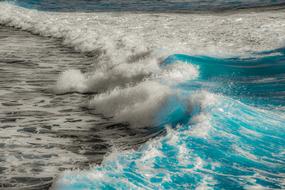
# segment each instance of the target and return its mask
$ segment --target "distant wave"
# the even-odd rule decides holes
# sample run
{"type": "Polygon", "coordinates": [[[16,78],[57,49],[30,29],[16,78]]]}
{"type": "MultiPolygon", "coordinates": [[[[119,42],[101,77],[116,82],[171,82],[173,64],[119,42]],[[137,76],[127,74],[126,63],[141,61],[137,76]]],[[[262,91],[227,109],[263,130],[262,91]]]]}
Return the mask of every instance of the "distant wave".
{"type": "Polygon", "coordinates": [[[10,2],[14,2],[18,5],[23,7],[36,9],[46,11],[50,11],[69,12],[73,11],[92,12],[97,11],[99,12],[110,11],[114,12],[119,11],[126,11],[133,12],[137,11],[152,12],[204,12],[217,11],[236,10],[240,9],[261,8],[267,8],[279,6],[280,7],[285,5],[284,0],[206,0],[202,1],[198,0],[149,0],[145,1],[137,0],[106,0],[102,1],[96,0],[63,0],[59,1],[53,0],[41,0],[37,1],[29,0],[10,0],[10,2]]]}

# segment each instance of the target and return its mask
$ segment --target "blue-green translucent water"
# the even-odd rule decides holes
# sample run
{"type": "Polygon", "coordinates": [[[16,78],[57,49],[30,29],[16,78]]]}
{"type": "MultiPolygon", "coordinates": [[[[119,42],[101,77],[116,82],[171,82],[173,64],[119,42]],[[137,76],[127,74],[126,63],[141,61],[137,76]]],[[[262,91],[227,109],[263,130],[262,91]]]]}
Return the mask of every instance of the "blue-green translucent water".
{"type": "Polygon", "coordinates": [[[166,129],[167,133],[148,142],[136,150],[112,153],[101,165],[86,171],[72,172],[65,173],[56,184],[58,188],[64,190],[87,189],[202,189],[252,189],[256,188],[285,189],[285,114],[284,110],[285,74],[285,52],[283,48],[269,52],[256,53],[249,58],[241,58],[237,57],[224,59],[202,56],[195,56],[176,54],[168,57],[160,67],[179,62],[195,65],[199,70],[200,75],[197,79],[176,84],[171,88],[179,92],[178,96],[172,97],[157,116],[161,123],[170,125],[159,127],[166,129]]]}

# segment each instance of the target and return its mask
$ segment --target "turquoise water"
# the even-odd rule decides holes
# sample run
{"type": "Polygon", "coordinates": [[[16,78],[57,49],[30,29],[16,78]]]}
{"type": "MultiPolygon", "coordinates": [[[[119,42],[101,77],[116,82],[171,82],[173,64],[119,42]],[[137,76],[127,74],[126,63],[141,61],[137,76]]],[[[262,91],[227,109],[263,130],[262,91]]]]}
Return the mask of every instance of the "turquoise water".
{"type": "Polygon", "coordinates": [[[179,90],[179,95],[169,99],[168,103],[158,115],[161,123],[172,124],[166,128],[166,134],[150,141],[143,145],[137,150],[114,153],[105,160],[103,164],[87,171],[65,173],[58,183],[58,187],[63,190],[88,189],[191,189],[199,188],[204,189],[238,189],[271,188],[284,189],[285,169],[285,126],[284,100],[285,84],[284,79],[285,59],[284,48],[270,52],[264,52],[254,55],[250,58],[230,58],[224,59],[202,56],[193,56],[178,54],[169,56],[162,65],[172,64],[178,61],[195,65],[199,68],[200,76],[196,79],[172,86],[175,90],[179,90]]]}
{"type": "MultiPolygon", "coordinates": [[[[222,93],[227,95],[234,96],[238,99],[246,101],[248,100],[248,103],[255,103],[259,106],[262,104],[280,106],[284,106],[284,95],[285,85],[284,81],[285,59],[284,55],[285,53],[285,49],[281,48],[276,50],[257,53],[248,58],[241,58],[237,57],[233,58],[222,59],[204,56],[191,56],[179,54],[170,56],[166,59],[164,64],[170,64],[178,60],[190,63],[188,64],[198,65],[200,73],[199,78],[196,84],[199,84],[201,81],[205,83],[213,83],[215,87],[209,87],[210,90],[218,93],[222,93]]],[[[193,88],[193,82],[189,83],[179,84],[183,89],[193,88]]],[[[197,86],[201,89],[201,84],[197,86]]]]}

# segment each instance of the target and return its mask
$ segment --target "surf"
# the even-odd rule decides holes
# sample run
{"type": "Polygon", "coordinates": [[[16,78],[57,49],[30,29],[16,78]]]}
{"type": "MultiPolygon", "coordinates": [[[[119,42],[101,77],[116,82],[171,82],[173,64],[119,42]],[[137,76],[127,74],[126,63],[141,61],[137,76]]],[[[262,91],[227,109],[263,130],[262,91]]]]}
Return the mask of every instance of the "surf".
{"type": "MultiPolygon", "coordinates": [[[[161,107],[159,119],[168,119],[161,122],[167,131],[165,136],[152,139],[137,150],[122,151],[116,150],[106,157],[101,165],[93,167],[89,170],[76,172],[65,172],[57,182],[54,188],[63,189],[74,189],[95,188],[106,189],[115,187],[121,189],[164,189],[223,188],[228,189],[235,188],[239,189],[266,188],[283,188],[285,158],[284,151],[284,142],[285,129],[283,123],[285,118],[283,99],[281,95],[277,110],[267,104],[267,108],[255,100],[262,96],[262,91],[254,89],[250,92],[243,86],[232,93],[236,96],[229,96],[228,90],[221,90],[221,88],[231,88],[238,85],[259,85],[256,80],[283,75],[284,59],[283,50],[275,50],[282,54],[252,58],[236,58],[224,59],[176,54],[169,57],[163,62],[162,67],[176,63],[186,63],[198,66],[199,75],[196,79],[183,81],[182,84],[177,83],[171,87],[182,91],[173,99],[161,107]],[[208,85],[208,82],[215,83],[223,82],[223,85],[208,85]],[[238,83],[229,85],[228,80],[238,83]],[[198,87],[194,88],[195,84],[200,83],[198,87]],[[271,60],[269,66],[267,60],[271,60]],[[244,93],[247,98],[245,102],[244,93]],[[247,104],[250,100],[252,104],[247,104]]],[[[262,84],[270,88],[263,89],[266,94],[271,90],[275,93],[281,92],[285,90],[281,81],[277,87],[269,87],[273,82],[265,80],[262,84]]],[[[270,95],[265,98],[270,100],[270,95]]]]}
{"type": "Polygon", "coordinates": [[[284,11],[273,11],[246,13],[234,13],[229,15],[217,14],[190,14],[99,12],[47,12],[28,9],[6,2],[0,2],[0,24],[17,28],[39,35],[59,39],[64,46],[71,47],[76,51],[92,58],[93,62],[84,71],[71,68],[62,71],[53,87],[53,93],[57,96],[75,93],[84,94],[91,94],[91,99],[81,107],[95,114],[100,114],[116,123],[122,124],[137,132],[149,131],[152,135],[134,148],[124,146],[114,147],[102,163],[85,170],[63,172],[53,185],[55,189],[204,189],[223,189],[284,188],[285,171],[284,134],[284,94],[285,90],[284,75],[285,60],[284,43],[284,11]]]}

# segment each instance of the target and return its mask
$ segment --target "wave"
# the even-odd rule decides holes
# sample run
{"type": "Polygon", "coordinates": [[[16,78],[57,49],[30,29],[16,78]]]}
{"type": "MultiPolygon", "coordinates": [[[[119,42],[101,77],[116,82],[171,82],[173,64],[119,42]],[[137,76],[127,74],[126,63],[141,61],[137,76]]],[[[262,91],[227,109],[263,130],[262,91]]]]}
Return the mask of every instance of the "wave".
{"type": "Polygon", "coordinates": [[[225,189],[284,188],[285,170],[281,167],[285,164],[284,143],[285,128],[283,124],[285,117],[283,95],[285,89],[283,80],[279,80],[276,86],[276,77],[283,78],[284,54],[257,58],[243,58],[221,59],[206,57],[183,55],[174,55],[169,57],[161,64],[162,68],[174,64],[188,64],[193,66],[199,74],[193,78],[173,83],[165,88],[166,82],[160,79],[160,83],[147,81],[141,82],[137,86],[121,89],[117,89],[109,93],[105,93],[95,96],[91,103],[100,113],[109,114],[119,121],[129,121],[132,126],[143,126],[156,125],[161,127],[168,126],[166,136],[154,138],[136,150],[127,151],[115,150],[108,156],[100,166],[96,166],[86,171],[72,172],[65,172],[54,185],[54,188],[61,189],[111,188],[124,189],[205,189],[210,188],[225,189]],[[259,97],[264,97],[266,104],[261,103],[259,97]],[[277,93],[279,99],[274,99],[277,93]],[[251,87],[251,92],[246,90],[251,87]],[[251,67],[250,63],[255,63],[251,67]],[[258,86],[262,84],[262,89],[258,86]]]}
{"type": "Polygon", "coordinates": [[[94,188],[141,189],[205,189],[210,188],[223,189],[284,188],[285,171],[284,134],[284,94],[285,90],[284,75],[285,52],[281,47],[284,42],[284,11],[279,11],[225,15],[165,14],[95,13],[65,13],[43,12],[21,8],[8,3],[0,2],[0,24],[11,26],[37,34],[61,39],[63,44],[94,58],[94,62],[86,72],[71,69],[63,72],[59,77],[53,91],[58,94],[75,92],[82,93],[95,93],[87,107],[119,122],[128,123],[130,127],[147,129],[156,128],[167,131],[166,135],[151,139],[136,150],[123,151],[118,148],[105,158],[102,164],[86,171],[65,171],[53,186],[58,189],[90,189],[94,188]]]}
{"type": "Polygon", "coordinates": [[[138,150],[124,151],[115,151],[105,159],[102,165],[94,167],[86,171],[79,171],[65,172],[54,186],[59,189],[67,189],[110,188],[114,187],[118,189],[192,189],[196,188],[204,189],[211,188],[224,189],[284,188],[284,164],[285,160],[284,151],[284,113],[263,110],[252,107],[226,97],[221,96],[216,103],[208,106],[207,114],[196,116],[203,119],[198,122],[177,126],[176,130],[169,128],[166,136],[149,141],[138,150]]]}
{"type": "Polygon", "coordinates": [[[253,13],[235,13],[230,15],[220,14],[213,15],[205,14],[171,14],[139,13],[135,14],[127,13],[66,13],[44,12],[22,8],[10,3],[0,2],[0,23],[4,25],[11,26],[37,34],[62,39],[64,45],[72,47],[78,51],[83,52],[87,52],[95,56],[106,55],[111,61],[105,60],[104,64],[99,65],[115,64],[119,62],[124,62],[131,57],[136,58],[144,55],[150,51],[159,54],[167,55],[175,53],[181,53],[195,55],[199,54],[203,55],[223,57],[230,57],[239,55],[244,56],[248,56],[255,51],[264,51],[281,47],[284,45],[284,11],[272,11],[253,13]]]}
{"type": "MultiPolygon", "coordinates": [[[[234,96],[245,101],[248,99],[250,100],[246,102],[255,102],[259,105],[265,105],[284,106],[284,92],[285,88],[284,83],[285,58],[284,60],[285,52],[283,48],[268,52],[259,52],[257,57],[242,58],[236,57],[223,59],[204,56],[192,56],[180,54],[170,56],[165,60],[164,64],[167,65],[175,63],[177,59],[192,65],[197,65],[200,71],[199,76],[199,81],[214,83],[215,85],[211,87],[206,87],[210,90],[218,93],[222,93],[230,96],[234,96]]],[[[183,84],[185,89],[193,88],[192,84],[183,84]]]]}
{"type": "Polygon", "coordinates": [[[132,126],[143,125],[141,126],[155,125],[163,127],[168,126],[166,135],[149,141],[137,150],[131,150],[127,151],[115,150],[101,164],[86,171],[66,171],[53,186],[58,189],[83,189],[96,188],[101,189],[114,187],[118,189],[209,189],[213,188],[226,189],[284,188],[285,171],[283,165],[285,164],[284,141],[285,128],[283,123],[285,118],[284,105],[284,82],[280,79],[276,87],[275,77],[282,77],[284,69],[284,55],[283,50],[277,50],[279,54],[275,55],[265,53],[259,58],[231,58],[226,59],[184,55],[173,55],[169,57],[159,66],[163,68],[171,65],[188,64],[197,69],[198,75],[193,78],[188,78],[165,87],[168,83],[163,80],[156,82],[144,81],[135,86],[122,89],[117,89],[109,93],[100,94],[95,96],[91,103],[101,113],[110,114],[121,121],[129,121],[132,126]],[[256,101],[264,93],[268,104],[256,101]],[[280,94],[278,102],[269,92],[280,94]],[[241,85],[253,88],[248,94],[247,89],[241,85]],[[264,84],[262,89],[257,90],[260,84],[264,84]],[[268,81],[266,77],[272,78],[268,81]]]}

